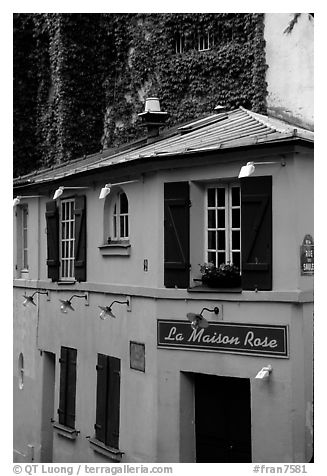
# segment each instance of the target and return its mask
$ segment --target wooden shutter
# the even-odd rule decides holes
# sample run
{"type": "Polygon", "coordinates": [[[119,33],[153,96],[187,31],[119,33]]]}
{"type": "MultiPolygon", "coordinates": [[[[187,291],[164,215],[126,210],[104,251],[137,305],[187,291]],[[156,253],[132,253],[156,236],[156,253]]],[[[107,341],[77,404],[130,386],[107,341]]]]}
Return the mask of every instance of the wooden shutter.
{"type": "Polygon", "coordinates": [[[75,207],[74,211],[75,219],[75,260],[74,264],[75,270],[75,279],[78,281],[86,281],[86,196],[77,196],[75,199],[75,207]]]}
{"type": "Polygon", "coordinates": [[[107,356],[102,354],[98,354],[98,360],[96,368],[97,372],[97,385],[96,408],[96,422],[94,426],[95,428],[95,435],[98,440],[106,444],[106,425],[107,417],[108,385],[108,360],[107,356]]]}
{"type": "Polygon", "coordinates": [[[164,283],[166,287],[172,287],[187,288],[189,285],[189,269],[190,265],[189,260],[189,209],[190,205],[189,196],[189,182],[174,182],[172,183],[165,183],[164,188],[164,283]]]}
{"type": "Polygon", "coordinates": [[[108,403],[107,426],[106,444],[111,447],[118,449],[119,447],[119,435],[120,413],[120,359],[113,357],[108,357],[109,361],[108,395],[108,403]]]}
{"type": "Polygon", "coordinates": [[[55,201],[52,200],[46,203],[46,218],[47,240],[47,257],[48,277],[52,279],[52,281],[58,281],[59,279],[59,217],[58,208],[55,201]]]}
{"type": "Polygon", "coordinates": [[[67,405],[66,407],[67,382],[67,378],[68,356],[68,351],[66,347],[61,347],[61,352],[59,361],[60,365],[60,383],[59,406],[58,411],[59,419],[59,423],[66,426],[66,411],[67,405]]]}
{"type": "Polygon", "coordinates": [[[59,406],[58,410],[59,418],[59,423],[71,428],[75,428],[75,416],[76,394],[76,370],[77,350],[65,347],[61,347],[61,355],[59,360],[60,364],[60,385],[59,406]]]}
{"type": "Polygon", "coordinates": [[[261,177],[250,177],[240,179],[241,185],[241,224],[242,246],[242,287],[246,290],[272,290],[272,176],[263,176],[261,177]]]}
{"type": "Polygon", "coordinates": [[[77,349],[68,349],[67,381],[66,390],[67,388],[66,402],[66,426],[71,428],[75,428],[75,418],[76,396],[76,375],[77,353],[77,349]]]}

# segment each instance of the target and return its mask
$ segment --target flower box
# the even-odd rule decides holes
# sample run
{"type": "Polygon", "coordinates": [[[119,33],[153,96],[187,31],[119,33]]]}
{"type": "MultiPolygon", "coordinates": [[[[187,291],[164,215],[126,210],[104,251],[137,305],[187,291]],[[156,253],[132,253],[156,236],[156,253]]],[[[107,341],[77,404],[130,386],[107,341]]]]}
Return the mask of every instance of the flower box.
{"type": "Polygon", "coordinates": [[[241,286],[241,276],[238,268],[231,264],[221,264],[218,268],[213,265],[213,263],[204,263],[200,268],[202,275],[202,283],[207,286],[211,288],[235,288],[241,286]]]}

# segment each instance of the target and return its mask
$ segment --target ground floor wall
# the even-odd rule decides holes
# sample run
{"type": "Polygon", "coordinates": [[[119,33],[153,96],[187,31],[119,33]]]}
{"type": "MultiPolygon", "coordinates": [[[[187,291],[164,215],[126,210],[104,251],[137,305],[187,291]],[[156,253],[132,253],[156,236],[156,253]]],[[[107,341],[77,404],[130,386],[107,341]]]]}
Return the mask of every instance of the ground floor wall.
{"type": "Polygon", "coordinates": [[[198,375],[218,377],[222,380],[207,380],[209,393],[211,382],[215,382],[214,390],[217,394],[217,406],[211,397],[208,412],[213,411],[219,421],[218,406],[223,416],[228,401],[220,399],[226,390],[223,386],[240,378],[248,382],[251,422],[251,461],[256,462],[308,462],[312,457],[312,303],[290,300],[260,301],[260,293],[232,295],[213,293],[184,294],[170,290],[166,298],[164,293],[131,294],[131,289],[121,294],[97,292],[93,289],[88,292],[88,301],[76,300],[75,311],[65,315],[60,312],[60,299],[66,299],[76,292],[51,290],[50,300],[40,294],[36,307],[32,309],[21,307],[22,288],[14,288],[14,457],[15,461],[92,462],[110,462],[107,457],[94,451],[90,441],[94,435],[97,379],[96,369],[98,353],[120,358],[121,365],[119,448],[123,451],[122,462],[195,462],[197,458],[195,418],[198,375]],[[189,312],[199,313],[203,307],[211,308],[219,306],[220,314],[204,313],[209,322],[276,325],[288,326],[288,346],[286,358],[264,355],[252,355],[206,349],[164,348],[158,347],[158,321],[170,320],[188,322],[186,316],[189,312]],[[59,433],[52,425],[58,418],[60,382],[60,350],[63,345],[77,349],[76,409],[76,438],[72,440],[59,433]],[[129,292],[131,307],[116,305],[115,310],[116,318],[100,319],[98,306],[108,305],[114,300],[124,299],[129,292]],[[130,342],[143,344],[145,369],[136,369],[131,360],[130,342]],[[261,380],[255,378],[260,369],[271,364],[272,371],[268,379],[261,380]],[[18,362],[21,352],[24,356],[24,385],[21,389],[18,362]]]}

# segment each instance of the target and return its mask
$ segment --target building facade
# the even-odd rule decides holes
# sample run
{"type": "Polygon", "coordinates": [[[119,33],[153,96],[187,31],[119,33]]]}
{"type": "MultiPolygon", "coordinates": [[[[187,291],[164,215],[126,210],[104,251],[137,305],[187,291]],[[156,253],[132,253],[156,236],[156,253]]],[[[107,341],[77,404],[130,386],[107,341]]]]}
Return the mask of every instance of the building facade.
{"type": "Polygon", "coordinates": [[[313,204],[313,142],[312,19],[303,13],[289,35],[283,32],[292,16],[285,14],[265,14],[267,105],[268,115],[257,114],[242,107],[229,110],[218,108],[207,116],[157,135],[165,116],[155,99],[140,117],[148,127],[148,136],[120,149],[107,150],[14,179],[14,330],[13,353],[14,385],[14,462],[149,462],[310,462],[313,455],[313,283],[314,239],[313,204]]]}
{"type": "Polygon", "coordinates": [[[14,292],[14,443],[16,461],[94,462],[111,461],[134,462],[309,462],[312,456],[313,212],[313,133],[242,109],[226,112],[222,111],[178,129],[171,137],[150,139],[147,144],[112,155],[101,154],[16,180],[15,186],[17,223],[14,292]],[[199,265],[211,262],[220,267],[232,263],[240,269],[241,281],[205,284],[199,265]],[[241,166],[252,162],[252,175],[238,178],[241,166]]]}

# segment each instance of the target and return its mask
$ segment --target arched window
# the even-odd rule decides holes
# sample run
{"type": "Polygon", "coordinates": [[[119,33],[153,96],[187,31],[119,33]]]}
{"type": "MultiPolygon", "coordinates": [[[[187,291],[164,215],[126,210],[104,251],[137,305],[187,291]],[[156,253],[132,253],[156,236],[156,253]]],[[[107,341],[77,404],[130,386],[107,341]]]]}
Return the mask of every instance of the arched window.
{"type": "Polygon", "coordinates": [[[113,220],[112,230],[113,234],[112,239],[115,240],[128,240],[129,238],[128,201],[126,194],[123,192],[119,192],[116,197],[114,204],[112,220],[113,220]]]}
{"type": "Polygon", "coordinates": [[[109,244],[114,242],[129,241],[129,207],[127,195],[122,189],[117,189],[114,193],[110,193],[105,201],[104,208],[104,243],[109,244]]]}

